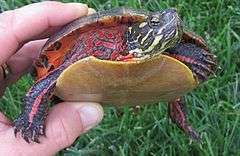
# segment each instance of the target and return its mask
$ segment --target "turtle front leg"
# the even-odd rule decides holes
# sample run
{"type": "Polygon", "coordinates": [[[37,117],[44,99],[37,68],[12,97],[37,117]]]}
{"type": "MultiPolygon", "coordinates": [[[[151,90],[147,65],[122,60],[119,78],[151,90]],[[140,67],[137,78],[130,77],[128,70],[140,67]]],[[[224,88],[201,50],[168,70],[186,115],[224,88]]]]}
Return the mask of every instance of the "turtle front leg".
{"type": "Polygon", "coordinates": [[[48,104],[50,98],[51,98],[54,87],[55,89],[56,80],[62,71],[62,69],[56,69],[51,72],[46,76],[37,81],[30,89],[26,95],[23,101],[24,105],[24,109],[20,116],[14,121],[14,130],[15,136],[19,133],[20,133],[22,137],[26,142],[30,143],[31,141],[39,143],[39,137],[43,135],[45,135],[45,125],[44,127],[46,116],[47,116],[48,104]]]}
{"type": "Polygon", "coordinates": [[[187,123],[187,121],[186,116],[184,103],[179,99],[175,99],[177,100],[168,103],[168,112],[169,116],[174,123],[182,130],[183,130],[185,134],[186,134],[193,139],[197,140],[201,139],[199,137],[199,134],[194,130],[193,129],[191,125],[187,123]]]}

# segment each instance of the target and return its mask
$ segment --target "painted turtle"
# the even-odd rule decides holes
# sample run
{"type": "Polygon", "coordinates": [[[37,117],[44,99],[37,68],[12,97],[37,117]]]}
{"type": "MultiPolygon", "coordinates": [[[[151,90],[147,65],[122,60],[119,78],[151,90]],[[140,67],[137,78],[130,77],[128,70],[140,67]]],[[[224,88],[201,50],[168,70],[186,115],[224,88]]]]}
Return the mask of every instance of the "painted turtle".
{"type": "Polygon", "coordinates": [[[183,104],[180,100],[179,97],[196,87],[198,83],[207,79],[209,75],[213,73],[216,65],[214,57],[209,51],[205,42],[202,38],[191,33],[183,30],[182,23],[175,9],[168,9],[156,12],[149,12],[123,8],[106,11],[97,13],[77,19],[64,27],[49,39],[42,49],[39,59],[35,63],[35,70],[36,82],[30,89],[24,98],[24,109],[20,116],[14,121],[14,134],[20,133],[23,138],[28,142],[39,142],[39,137],[44,135],[44,124],[47,112],[48,102],[53,93],[64,100],[71,101],[93,101],[105,103],[131,104],[152,103],[162,100],[169,102],[169,114],[173,122],[177,124],[186,134],[193,138],[198,138],[197,134],[186,121],[186,116],[183,110],[183,104]]]}

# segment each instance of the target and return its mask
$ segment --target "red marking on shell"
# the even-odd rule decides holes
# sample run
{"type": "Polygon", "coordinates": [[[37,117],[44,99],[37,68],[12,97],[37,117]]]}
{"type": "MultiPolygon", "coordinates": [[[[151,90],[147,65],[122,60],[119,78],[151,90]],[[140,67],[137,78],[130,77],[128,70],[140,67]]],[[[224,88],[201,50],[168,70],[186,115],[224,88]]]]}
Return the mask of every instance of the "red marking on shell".
{"type": "Polygon", "coordinates": [[[129,55],[123,56],[121,55],[117,57],[117,61],[122,61],[126,62],[133,61],[131,60],[135,57],[134,56],[133,54],[127,54],[129,55]]]}
{"type": "Polygon", "coordinates": [[[113,39],[114,37],[112,33],[106,33],[107,38],[109,38],[113,39]]]}
{"type": "Polygon", "coordinates": [[[105,36],[103,32],[101,31],[99,31],[99,35],[98,33],[99,38],[104,38],[105,36]]]}
{"type": "Polygon", "coordinates": [[[53,69],[58,67],[63,63],[64,57],[69,51],[72,47],[74,43],[74,42],[78,36],[77,34],[70,34],[60,40],[59,42],[61,42],[61,46],[58,50],[54,50],[54,44],[53,44],[49,47],[46,49],[44,49],[42,54],[40,55],[44,55],[47,56],[48,65],[49,66],[44,68],[37,65],[36,63],[39,61],[41,62],[41,60],[39,60],[35,63],[37,74],[36,78],[37,80],[43,77],[49,73],[50,69],[50,67],[54,67],[53,69]]]}
{"type": "Polygon", "coordinates": [[[40,78],[45,76],[49,71],[49,68],[39,67],[37,67],[37,71],[36,80],[40,79],[40,78]]]}
{"type": "Polygon", "coordinates": [[[74,50],[74,55],[76,56],[71,59],[76,60],[80,54],[87,53],[88,56],[94,56],[101,59],[108,60],[116,60],[116,59],[120,54],[122,52],[126,49],[126,46],[124,42],[124,34],[126,30],[127,26],[119,24],[121,25],[117,26],[111,27],[102,26],[104,27],[94,27],[90,30],[81,34],[78,38],[75,45],[77,50],[74,50]],[[82,48],[77,48],[78,47],[79,47],[82,46],[82,48]]]}

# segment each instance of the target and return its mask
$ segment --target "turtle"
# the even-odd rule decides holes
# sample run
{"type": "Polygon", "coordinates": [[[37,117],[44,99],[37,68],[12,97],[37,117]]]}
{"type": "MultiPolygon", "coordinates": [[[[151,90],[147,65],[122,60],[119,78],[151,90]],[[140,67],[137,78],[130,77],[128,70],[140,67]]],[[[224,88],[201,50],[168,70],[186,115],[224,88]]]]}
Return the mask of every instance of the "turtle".
{"type": "Polygon", "coordinates": [[[36,80],[23,99],[23,110],[17,119],[14,120],[14,131],[15,137],[18,133],[25,141],[29,143],[33,142],[40,143],[39,138],[45,135],[45,121],[50,100],[57,97],[65,101],[92,101],[109,104],[123,105],[126,104],[135,105],[160,102],[158,101],[168,101],[168,113],[173,122],[188,135],[196,140],[199,136],[187,122],[184,104],[180,97],[193,89],[215,72],[216,64],[215,55],[211,53],[205,41],[200,37],[189,31],[185,30],[183,23],[175,8],[170,8],[154,12],[123,7],[115,9],[103,11],[81,17],[64,26],[57,32],[51,36],[41,50],[39,56],[34,63],[34,76],[36,80]]]}

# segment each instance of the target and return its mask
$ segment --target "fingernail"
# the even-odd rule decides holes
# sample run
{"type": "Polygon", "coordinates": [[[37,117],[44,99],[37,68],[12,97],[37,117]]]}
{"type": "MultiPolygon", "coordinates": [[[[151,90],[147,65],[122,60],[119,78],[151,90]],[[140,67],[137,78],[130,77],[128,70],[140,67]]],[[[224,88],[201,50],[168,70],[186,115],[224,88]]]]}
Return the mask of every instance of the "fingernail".
{"type": "Polygon", "coordinates": [[[87,9],[88,7],[88,5],[87,4],[79,3],[67,3],[67,5],[72,5],[70,6],[78,7],[80,9],[87,9]]]}
{"type": "Polygon", "coordinates": [[[81,120],[83,125],[84,131],[86,131],[94,127],[102,120],[103,116],[103,110],[101,106],[99,104],[85,103],[84,106],[83,106],[78,110],[80,114],[81,120]]]}
{"type": "Polygon", "coordinates": [[[91,8],[88,8],[88,15],[95,13],[96,13],[95,9],[91,8]]]}
{"type": "Polygon", "coordinates": [[[75,9],[76,7],[76,11],[78,18],[80,16],[87,15],[88,11],[88,7],[87,4],[77,3],[67,3],[67,5],[73,7],[75,9]]]}

